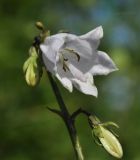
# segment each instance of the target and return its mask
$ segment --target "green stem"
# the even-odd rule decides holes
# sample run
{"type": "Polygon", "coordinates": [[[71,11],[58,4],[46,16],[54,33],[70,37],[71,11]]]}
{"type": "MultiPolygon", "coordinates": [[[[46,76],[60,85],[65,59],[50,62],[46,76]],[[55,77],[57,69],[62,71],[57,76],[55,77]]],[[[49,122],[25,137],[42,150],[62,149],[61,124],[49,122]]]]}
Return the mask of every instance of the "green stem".
{"type": "Polygon", "coordinates": [[[59,105],[61,114],[57,114],[61,116],[68,130],[70,138],[71,138],[71,140],[73,147],[76,157],[77,160],[84,160],[84,156],[83,155],[82,150],[77,134],[73,118],[72,117],[69,113],[67,108],[60,93],[59,89],[51,74],[52,73],[46,72],[48,73],[48,77],[50,81],[52,88],[56,98],[59,105]]]}

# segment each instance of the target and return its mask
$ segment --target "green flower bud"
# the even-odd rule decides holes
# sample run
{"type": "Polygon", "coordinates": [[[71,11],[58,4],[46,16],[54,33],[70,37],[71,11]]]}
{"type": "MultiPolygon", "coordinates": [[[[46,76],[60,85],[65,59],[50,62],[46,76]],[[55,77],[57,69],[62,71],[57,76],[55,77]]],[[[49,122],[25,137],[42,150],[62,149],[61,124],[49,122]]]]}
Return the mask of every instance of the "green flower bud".
{"type": "Polygon", "coordinates": [[[105,128],[101,126],[100,127],[100,131],[102,135],[103,136],[100,136],[98,137],[103,146],[106,150],[108,152],[113,156],[117,158],[122,158],[123,154],[122,146],[121,145],[117,138],[116,138],[114,134],[113,134],[108,130],[105,128]]]}
{"type": "Polygon", "coordinates": [[[38,29],[40,30],[44,30],[44,26],[43,23],[38,21],[39,22],[35,22],[37,23],[35,24],[38,29]]]}
{"type": "Polygon", "coordinates": [[[44,42],[45,38],[49,36],[50,36],[50,31],[44,27],[43,23],[38,21],[39,22],[36,22],[35,26],[36,24],[36,26],[41,32],[39,35],[41,39],[41,42],[44,42]]]}
{"type": "Polygon", "coordinates": [[[118,128],[118,125],[112,122],[101,123],[99,119],[97,117],[93,116],[89,116],[89,120],[90,124],[91,125],[93,129],[92,132],[95,139],[95,142],[99,142],[105,149],[108,153],[115,157],[120,159],[121,157],[122,159],[123,153],[122,147],[119,141],[116,137],[115,134],[113,134],[110,130],[105,127],[111,125],[112,125],[118,128]]]}
{"type": "Polygon", "coordinates": [[[37,53],[35,47],[31,47],[29,51],[30,56],[25,62],[23,66],[23,70],[25,74],[25,79],[28,85],[31,86],[36,86],[40,80],[40,78],[42,74],[42,67],[40,66],[38,54],[37,53]]]}
{"type": "Polygon", "coordinates": [[[31,46],[33,47],[30,47],[29,51],[29,55],[32,57],[36,58],[37,59],[38,58],[38,54],[35,47],[31,46]]]}

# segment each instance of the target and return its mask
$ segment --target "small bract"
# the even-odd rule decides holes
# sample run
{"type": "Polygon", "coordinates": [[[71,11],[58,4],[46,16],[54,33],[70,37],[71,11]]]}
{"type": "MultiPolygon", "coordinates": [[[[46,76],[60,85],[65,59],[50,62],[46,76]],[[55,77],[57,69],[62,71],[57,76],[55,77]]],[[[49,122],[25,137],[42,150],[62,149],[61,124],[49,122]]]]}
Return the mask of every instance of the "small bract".
{"type": "Polygon", "coordinates": [[[103,30],[101,26],[81,36],[77,36],[73,34],[65,33],[58,33],[58,34],[46,37],[44,41],[40,46],[41,52],[42,50],[42,55],[43,61],[48,71],[54,74],[62,84],[65,88],[67,88],[71,93],[73,90],[73,86],[83,93],[97,97],[98,94],[96,86],[95,87],[93,76],[98,75],[106,75],[113,71],[117,70],[117,68],[114,63],[111,59],[105,52],[99,51],[98,52],[98,48],[100,41],[100,40],[103,36],[103,30]]]}

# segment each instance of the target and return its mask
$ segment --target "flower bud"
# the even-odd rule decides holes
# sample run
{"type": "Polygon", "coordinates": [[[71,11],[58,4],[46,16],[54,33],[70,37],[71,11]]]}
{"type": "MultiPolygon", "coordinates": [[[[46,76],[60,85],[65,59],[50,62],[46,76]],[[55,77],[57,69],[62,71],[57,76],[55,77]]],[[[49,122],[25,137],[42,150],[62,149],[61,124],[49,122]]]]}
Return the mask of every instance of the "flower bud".
{"type": "Polygon", "coordinates": [[[40,78],[42,74],[42,70],[41,66],[39,66],[38,56],[34,47],[31,47],[29,51],[30,56],[25,62],[23,66],[23,70],[25,74],[25,79],[28,85],[31,86],[36,86],[40,80],[40,78]]]}
{"type": "Polygon", "coordinates": [[[44,30],[44,26],[43,23],[38,21],[39,22],[35,22],[37,23],[35,24],[38,29],[40,30],[44,30]]]}
{"type": "Polygon", "coordinates": [[[113,156],[117,158],[122,158],[123,154],[122,146],[121,145],[116,137],[108,130],[101,126],[100,127],[100,128],[102,136],[100,138],[100,136],[98,137],[103,146],[106,150],[106,151],[112,155],[113,156]]]}
{"type": "Polygon", "coordinates": [[[99,119],[97,117],[93,116],[89,116],[89,118],[90,124],[93,128],[92,132],[95,138],[97,138],[97,139],[100,143],[105,149],[108,153],[115,157],[120,159],[121,157],[122,159],[123,153],[122,147],[119,141],[113,133],[104,126],[107,126],[112,125],[118,127],[115,123],[111,122],[101,123],[99,119]]]}
{"type": "Polygon", "coordinates": [[[38,58],[38,54],[35,47],[31,46],[33,47],[30,47],[29,52],[30,57],[35,57],[37,59],[38,58]]]}
{"type": "Polygon", "coordinates": [[[31,63],[31,65],[30,63],[26,71],[25,77],[26,81],[29,86],[34,86],[38,83],[39,79],[39,76],[38,71],[34,64],[31,63]]]}

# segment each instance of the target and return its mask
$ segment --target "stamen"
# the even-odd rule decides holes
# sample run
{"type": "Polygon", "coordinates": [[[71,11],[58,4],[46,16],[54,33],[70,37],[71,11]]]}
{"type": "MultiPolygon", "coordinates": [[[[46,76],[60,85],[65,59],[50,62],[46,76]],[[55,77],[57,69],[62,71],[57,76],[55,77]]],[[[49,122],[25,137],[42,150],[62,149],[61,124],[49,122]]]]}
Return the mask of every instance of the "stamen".
{"type": "Polygon", "coordinates": [[[62,67],[65,72],[68,70],[69,72],[69,68],[67,64],[68,59],[66,58],[64,58],[63,54],[60,54],[60,60],[63,66],[64,67],[62,67]]]}
{"type": "Polygon", "coordinates": [[[68,66],[64,60],[63,63],[63,69],[66,73],[67,70],[70,71],[68,66]]]}
{"type": "MultiPolygon", "coordinates": [[[[60,60],[63,66],[64,67],[62,67],[65,72],[68,70],[69,72],[70,70],[68,66],[68,62],[66,62],[70,59],[64,57],[65,53],[66,52],[61,51],[60,54],[61,52],[60,56],[60,60]]],[[[68,48],[65,48],[64,51],[68,51],[68,53],[71,53],[74,54],[77,58],[78,63],[80,59],[80,56],[77,52],[72,49],[68,48]]]]}
{"type": "Polygon", "coordinates": [[[66,48],[63,50],[69,51],[69,52],[74,54],[75,55],[76,55],[78,63],[80,60],[80,56],[77,52],[72,49],[68,48],[66,48]]]}
{"type": "Polygon", "coordinates": [[[64,58],[64,61],[68,61],[68,58],[64,58]]]}

